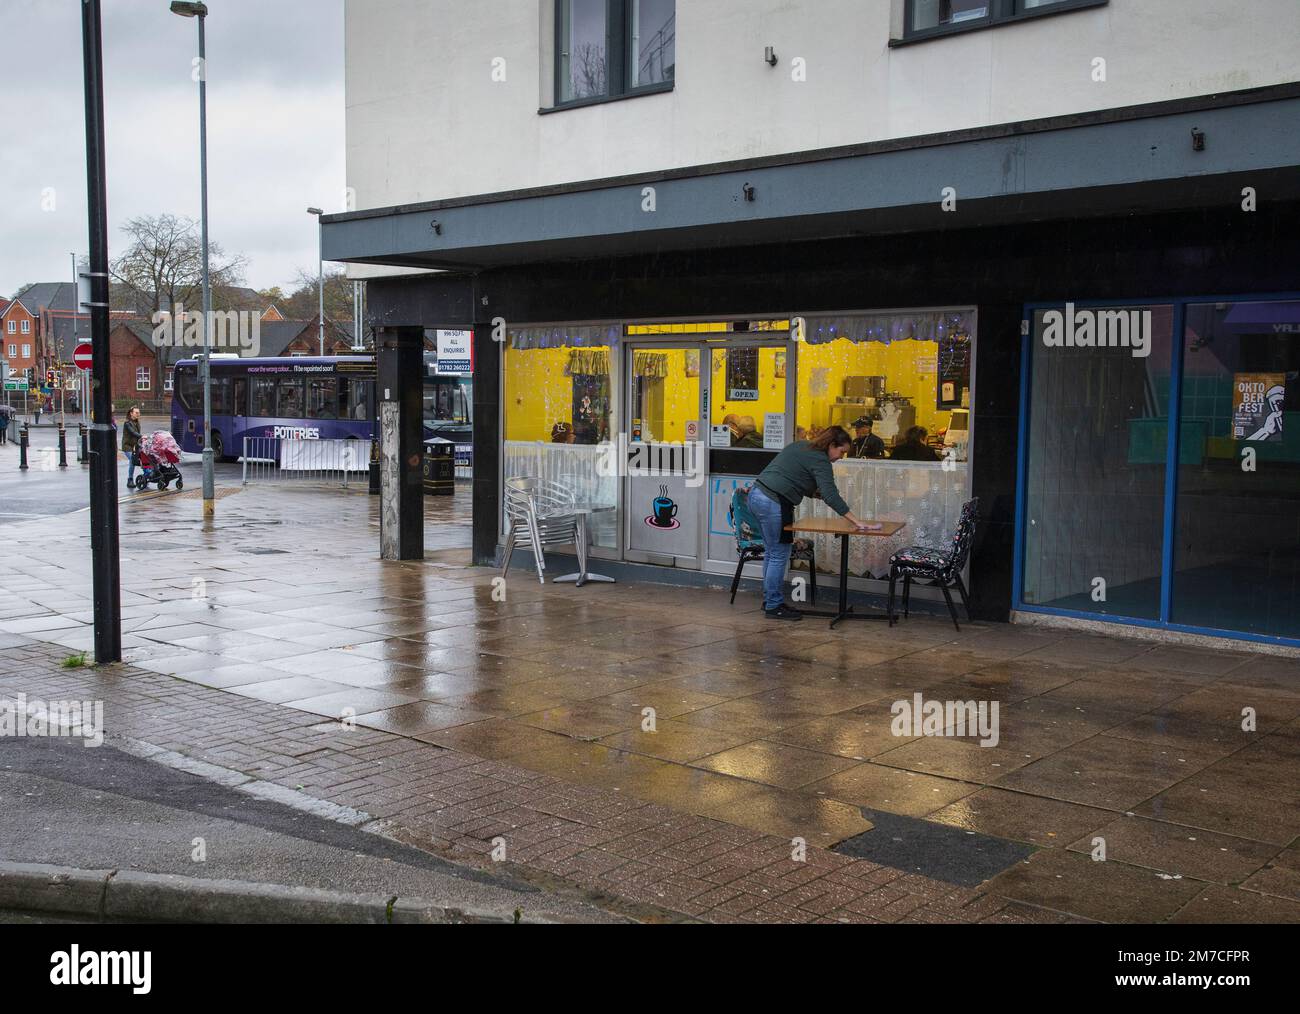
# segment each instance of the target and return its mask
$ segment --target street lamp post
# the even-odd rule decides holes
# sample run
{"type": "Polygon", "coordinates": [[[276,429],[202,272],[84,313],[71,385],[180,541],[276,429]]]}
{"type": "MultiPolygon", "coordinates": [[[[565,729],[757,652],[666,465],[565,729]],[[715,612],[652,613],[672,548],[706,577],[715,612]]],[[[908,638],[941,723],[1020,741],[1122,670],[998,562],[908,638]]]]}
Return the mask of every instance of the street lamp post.
{"type": "Polygon", "coordinates": [[[201,229],[202,254],[203,344],[201,371],[204,395],[204,424],[202,489],[204,518],[212,518],[215,513],[214,477],[214,455],[212,445],[211,416],[211,351],[210,344],[211,322],[211,292],[209,266],[209,235],[207,169],[205,19],[209,11],[205,3],[174,0],[170,5],[171,12],[182,17],[198,17],[198,75],[200,110],[201,229]]]}
{"type": "Polygon", "coordinates": [[[89,298],[83,305],[89,309],[91,329],[94,412],[91,425],[90,505],[95,659],[100,664],[119,662],[122,656],[119,535],[117,495],[117,450],[112,415],[112,376],[109,340],[109,257],[106,185],[106,144],[104,124],[102,42],[100,0],[83,0],[82,11],[89,243],[89,298]]]}
{"type": "Polygon", "coordinates": [[[316,217],[318,225],[318,287],[319,309],[318,328],[320,351],[321,357],[325,356],[325,340],[323,306],[323,230],[319,219],[324,213],[321,208],[312,207],[307,209],[308,213],[316,217]]]}

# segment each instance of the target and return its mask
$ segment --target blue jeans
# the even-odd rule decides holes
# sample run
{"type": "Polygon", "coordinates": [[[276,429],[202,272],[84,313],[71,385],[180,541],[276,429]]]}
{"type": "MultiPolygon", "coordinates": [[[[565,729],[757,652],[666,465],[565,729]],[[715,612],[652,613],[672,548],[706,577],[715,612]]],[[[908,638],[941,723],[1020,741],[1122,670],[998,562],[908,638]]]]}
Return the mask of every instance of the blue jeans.
{"type": "Polygon", "coordinates": [[[764,606],[766,610],[775,610],[784,604],[783,583],[793,547],[791,542],[781,542],[783,532],[781,504],[755,485],[748,498],[750,510],[759,522],[765,547],[763,572],[764,606]]]}
{"type": "Polygon", "coordinates": [[[129,487],[132,485],[137,464],[137,456],[136,452],[126,452],[127,459],[129,464],[127,481],[129,487]]]}

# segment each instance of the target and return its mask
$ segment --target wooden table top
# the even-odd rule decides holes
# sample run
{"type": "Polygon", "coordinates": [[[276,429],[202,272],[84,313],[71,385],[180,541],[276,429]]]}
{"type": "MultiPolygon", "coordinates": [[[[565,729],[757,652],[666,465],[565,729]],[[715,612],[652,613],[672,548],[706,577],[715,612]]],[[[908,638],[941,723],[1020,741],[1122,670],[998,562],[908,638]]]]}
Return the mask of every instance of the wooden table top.
{"type": "Polygon", "coordinates": [[[905,522],[875,522],[868,519],[868,523],[882,525],[880,529],[865,531],[861,530],[841,517],[828,519],[824,518],[808,518],[796,521],[784,529],[791,532],[839,535],[855,535],[867,537],[890,537],[906,527],[905,522]]]}

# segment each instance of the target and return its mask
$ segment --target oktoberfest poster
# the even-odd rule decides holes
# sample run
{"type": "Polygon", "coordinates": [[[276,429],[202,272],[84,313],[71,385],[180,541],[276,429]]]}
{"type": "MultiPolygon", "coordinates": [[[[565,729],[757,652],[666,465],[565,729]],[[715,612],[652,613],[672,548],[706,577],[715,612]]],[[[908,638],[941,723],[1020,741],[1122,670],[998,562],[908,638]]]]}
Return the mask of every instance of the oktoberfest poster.
{"type": "Polygon", "coordinates": [[[1275,442],[1283,439],[1283,410],[1285,399],[1285,373],[1239,373],[1234,376],[1233,401],[1233,435],[1236,440],[1251,442],[1275,442]]]}

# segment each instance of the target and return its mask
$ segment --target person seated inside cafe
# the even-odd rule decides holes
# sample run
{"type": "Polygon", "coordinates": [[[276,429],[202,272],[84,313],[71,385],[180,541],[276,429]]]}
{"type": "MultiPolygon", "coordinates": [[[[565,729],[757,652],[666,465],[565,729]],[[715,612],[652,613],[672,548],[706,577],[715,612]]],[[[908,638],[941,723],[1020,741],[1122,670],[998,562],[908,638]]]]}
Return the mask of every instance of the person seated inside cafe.
{"type": "Polygon", "coordinates": [[[900,460],[930,462],[939,462],[940,457],[933,448],[929,447],[926,442],[928,432],[924,427],[914,426],[907,430],[903,441],[894,448],[890,456],[891,460],[900,460]]]}
{"type": "Polygon", "coordinates": [[[732,448],[762,449],[763,445],[762,437],[757,433],[757,427],[752,416],[738,416],[734,414],[729,414],[723,418],[724,425],[728,426],[731,432],[731,444],[732,448]]]}
{"type": "Polygon", "coordinates": [[[742,416],[739,420],[739,438],[733,441],[733,446],[750,449],[763,449],[763,439],[752,416],[742,416]]]}
{"type": "Polygon", "coordinates": [[[885,446],[882,439],[873,434],[873,420],[868,417],[863,417],[856,420],[853,424],[855,436],[851,444],[849,458],[885,458],[885,446]]]}

